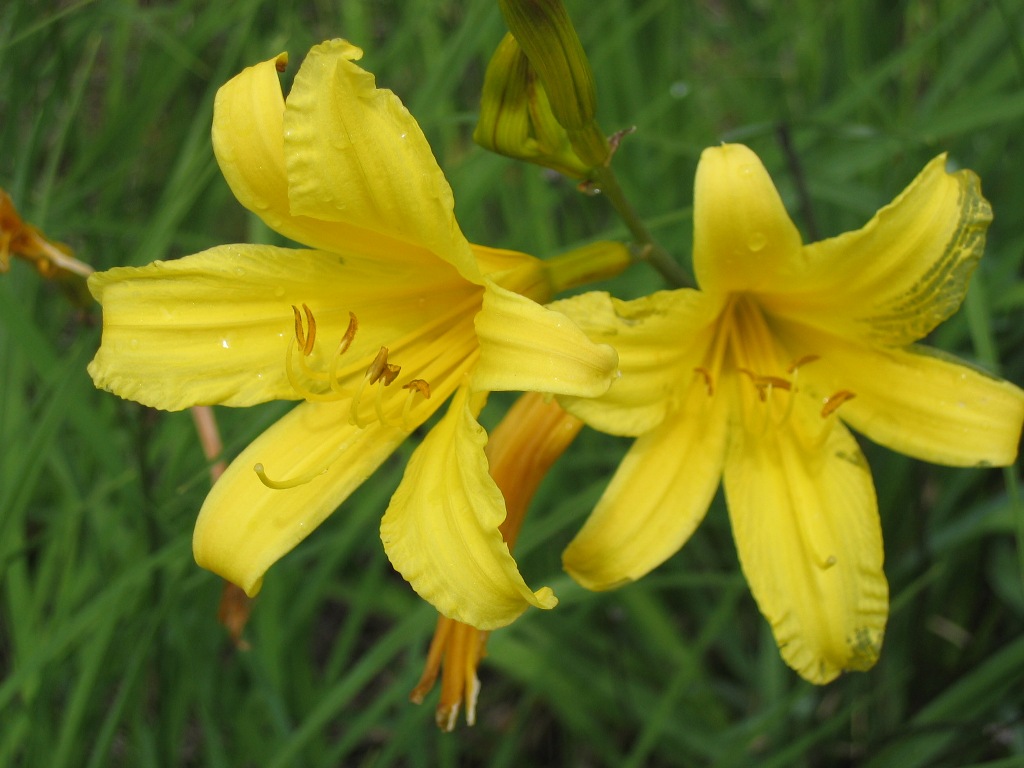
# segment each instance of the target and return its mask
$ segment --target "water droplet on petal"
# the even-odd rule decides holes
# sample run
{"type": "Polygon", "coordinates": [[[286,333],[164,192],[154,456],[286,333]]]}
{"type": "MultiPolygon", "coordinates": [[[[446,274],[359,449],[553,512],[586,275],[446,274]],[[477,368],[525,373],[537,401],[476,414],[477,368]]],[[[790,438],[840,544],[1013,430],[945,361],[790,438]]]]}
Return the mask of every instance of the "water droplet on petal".
{"type": "Polygon", "coordinates": [[[761,251],[767,245],[767,238],[763,232],[754,231],[748,235],[747,245],[750,251],[755,252],[761,251]]]}

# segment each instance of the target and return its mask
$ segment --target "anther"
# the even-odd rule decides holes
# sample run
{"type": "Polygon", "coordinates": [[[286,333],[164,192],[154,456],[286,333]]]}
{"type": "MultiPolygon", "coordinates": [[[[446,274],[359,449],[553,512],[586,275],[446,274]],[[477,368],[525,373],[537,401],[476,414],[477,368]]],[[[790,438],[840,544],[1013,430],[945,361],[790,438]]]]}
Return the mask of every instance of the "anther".
{"type": "Polygon", "coordinates": [[[403,388],[417,392],[426,399],[429,399],[431,393],[429,383],[422,379],[414,379],[402,386],[403,388]]]}
{"type": "Polygon", "coordinates": [[[316,335],[316,325],[314,316],[307,304],[303,303],[302,308],[305,315],[306,325],[308,328],[308,336],[304,331],[302,317],[297,307],[292,304],[295,328],[295,336],[298,347],[302,350],[303,356],[308,357],[312,352],[314,346],[316,335]]]}
{"type": "Polygon", "coordinates": [[[851,391],[841,390],[826,398],[820,414],[822,418],[826,418],[833,413],[844,403],[852,399],[857,395],[851,391]]]}
{"type": "Polygon", "coordinates": [[[374,384],[383,379],[385,386],[391,385],[397,377],[402,367],[387,362],[388,354],[388,348],[382,346],[374,360],[367,370],[366,374],[369,384],[374,384]]]}
{"type": "Polygon", "coordinates": [[[343,355],[349,348],[354,340],[358,327],[358,321],[356,315],[350,311],[349,313],[350,319],[346,330],[339,344],[337,355],[343,355]]]}
{"type": "Polygon", "coordinates": [[[789,365],[786,370],[787,373],[792,374],[796,372],[800,367],[820,359],[820,355],[810,354],[802,357],[796,360],[789,365]]]}
{"type": "Polygon", "coordinates": [[[697,367],[692,370],[696,373],[700,374],[703,378],[708,396],[710,397],[714,395],[714,386],[711,374],[706,368],[701,367],[697,367]]]}
{"type": "Polygon", "coordinates": [[[792,389],[792,385],[790,381],[781,377],[756,374],[748,369],[738,367],[738,371],[747,375],[758,392],[759,399],[763,402],[767,401],[767,397],[770,392],[775,389],[787,390],[788,391],[792,389]]]}

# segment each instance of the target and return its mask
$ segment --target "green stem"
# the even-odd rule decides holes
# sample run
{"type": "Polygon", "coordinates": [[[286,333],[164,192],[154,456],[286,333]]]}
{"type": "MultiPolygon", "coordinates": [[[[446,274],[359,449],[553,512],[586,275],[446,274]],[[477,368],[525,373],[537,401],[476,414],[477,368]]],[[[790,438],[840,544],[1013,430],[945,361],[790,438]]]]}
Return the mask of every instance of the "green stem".
{"type": "Polygon", "coordinates": [[[661,274],[666,281],[675,287],[692,287],[692,282],[686,272],[671,256],[668,252],[655,241],[638,215],[626,198],[611,167],[603,164],[593,170],[591,180],[593,184],[609,201],[632,234],[634,241],[633,253],[635,258],[649,264],[661,274]]]}

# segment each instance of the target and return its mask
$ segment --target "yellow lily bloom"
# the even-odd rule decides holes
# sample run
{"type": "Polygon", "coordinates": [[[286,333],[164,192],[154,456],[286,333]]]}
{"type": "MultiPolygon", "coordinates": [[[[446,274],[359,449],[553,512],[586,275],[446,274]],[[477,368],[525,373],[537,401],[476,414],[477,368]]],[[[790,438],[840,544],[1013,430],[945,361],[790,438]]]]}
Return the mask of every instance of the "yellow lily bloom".
{"type": "Polygon", "coordinates": [[[879,444],[923,460],[955,466],[1007,465],[1014,462],[1024,419],[1024,392],[1015,386],[915,343],[958,309],[981,252],[991,212],[971,171],[947,172],[945,157],[936,157],[895,201],[881,210],[863,229],[805,246],[763,165],[750,149],[727,144],[703,152],[695,182],[693,259],[700,290],[665,291],[628,303],[595,292],[551,305],[577,320],[593,340],[615,343],[623,375],[604,396],[590,401],[561,398],[568,410],[602,431],[638,437],[588,521],[564,553],[565,568],[585,587],[604,590],[639,578],[678,551],[702,519],[722,477],[741,566],[760,609],[770,623],[784,660],[810,682],[826,683],[845,670],[870,668],[878,655],[889,610],[876,498],[868,463],[844,422],[879,444]]]}
{"type": "Polygon", "coordinates": [[[570,320],[537,304],[600,264],[612,272],[629,262],[623,245],[604,244],[552,262],[469,244],[454,219],[452,193],[417,123],[392,92],[376,88],[373,76],[353,63],[363,52],[339,39],[312,48],[285,101],[277,74],[287,63],[283,55],[246,69],[217,92],[212,135],[217,160],[237,199],[275,231],[309,247],[303,250],[260,245],[225,245],[172,262],[112,270],[91,277],[89,286],[104,309],[102,345],[88,369],[97,386],[153,407],[174,410],[197,404],[244,406],[276,399],[304,400],[245,449],[214,486],[199,515],[193,539],[196,561],[255,595],[268,567],[311,532],[453,393],[452,408],[418,449],[385,517],[384,544],[391,561],[421,595],[448,616],[486,629],[509,623],[530,604],[550,608],[556,601],[548,588],[535,592],[524,583],[497,527],[505,515],[502,497],[487,473],[484,432],[475,419],[488,390],[511,389],[588,396],[606,392],[618,361],[612,348],[591,343],[570,320]]]}

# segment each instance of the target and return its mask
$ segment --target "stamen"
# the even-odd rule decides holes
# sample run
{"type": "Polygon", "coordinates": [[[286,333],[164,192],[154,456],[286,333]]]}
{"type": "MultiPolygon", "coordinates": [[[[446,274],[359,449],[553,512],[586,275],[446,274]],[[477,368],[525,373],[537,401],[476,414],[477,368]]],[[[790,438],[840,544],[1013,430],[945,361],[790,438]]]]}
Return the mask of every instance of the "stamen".
{"type": "Polygon", "coordinates": [[[429,399],[431,393],[429,383],[422,379],[414,379],[403,386],[403,389],[413,390],[422,395],[425,399],[429,399]]]}
{"type": "Polygon", "coordinates": [[[366,375],[370,384],[374,384],[383,379],[385,386],[390,385],[399,374],[401,367],[387,362],[388,354],[388,348],[382,346],[374,360],[367,370],[366,375]]]}
{"type": "Polygon", "coordinates": [[[714,386],[711,374],[705,367],[697,367],[692,370],[696,373],[700,374],[704,380],[707,394],[711,398],[714,394],[714,386]]]}
{"type": "MultiPolygon", "coordinates": [[[[343,396],[347,393],[339,387],[332,387],[332,392],[328,393],[315,392],[299,380],[293,369],[293,359],[296,340],[292,339],[289,344],[286,354],[286,363],[285,370],[287,379],[294,390],[304,399],[308,401],[331,402],[337,401],[339,396],[343,396]]],[[[304,357],[300,357],[298,366],[306,376],[314,380],[320,380],[323,375],[310,369],[304,357]]]]}
{"type": "Polygon", "coordinates": [[[822,418],[826,418],[836,411],[842,404],[856,397],[855,393],[845,390],[841,390],[826,398],[820,414],[822,418]]]}
{"type": "MultiPolygon", "coordinates": [[[[381,425],[390,425],[383,411],[383,401],[384,385],[377,388],[376,395],[374,399],[374,408],[381,425]]],[[[388,382],[384,382],[386,387],[388,382]]]]}
{"type": "Polygon", "coordinates": [[[383,415],[382,400],[383,387],[391,384],[398,375],[401,369],[398,365],[387,363],[388,351],[387,347],[382,346],[377,355],[366,371],[352,400],[350,410],[350,423],[360,428],[365,428],[366,424],[358,418],[358,408],[362,394],[368,384],[372,385],[383,380],[383,384],[375,398],[375,409],[382,424],[388,423],[383,415]]]}
{"type": "Polygon", "coordinates": [[[292,305],[295,327],[295,337],[299,347],[301,348],[304,356],[308,357],[313,351],[316,335],[316,326],[315,319],[308,305],[303,302],[302,307],[304,312],[308,331],[308,337],[304,332],[302,320],[298,308],[294,305],[292,305]]]}
{"type": "Polygon", "coordinates": [[[349,323],[339,345],[337,355],[341,356],[348,350],[354,340],[357,331],[359,326],[357,317],[351,310],[349,313],[350,318],[349,323]]]}
{"type": "Polygon", "coordinates": [[[412,431],[411,423],[409,418],[415,398],[415,394],[418,393],[425,399],[430,399],[430,386],[424,379],[415,379],[402,386],[403,388],[409,390],[409,394],[404,405],[401,420],[401,428],[407,432],[412,431]]]}
{"type": "Polygon", "coordinates": [[[756,374],[748,369],[744,368],[737,368],[738,371],[747,375],[758,392],[759,399],[763,402],[766,402],[769,394],[775,389],[780,389],[788,391],[792,390],[792,385],[789,380],[775,376],[756,374]]]}
{"type": "Polygon", "coordinates": [[[350,311],[350,320],[346,330],[341,340],[336,354],[332,360],[330,369],[329,380],[332,391],[338,393],[342,391],[339,378],[337,374],[338,364],[341,358],[349,348],[353,342],[358,328],[358,321],[356,315],[350,311]]]}
{"type": "Polygon", "coordinates": [[[353,425],[361,429],[366,428],[366,423],[360,421],[358,414],[358,410],[362,394],[369,380],[369,374],[362,377],[355,393],[351,400],[350,409],[349,422],[353,425]]]}
{"type": "MultiPolygon", "coordinates": [[[[359,417],[359,406],[366,387],[381,383],[374,399],[374,411],[382,425],[407,427],[414,394],[418,393],[426,399],[430,398],[430,386],[425,380],[415,379],[402,387],[411,391],[403,410],[401,425],[393,424],[385,414],[383,388],[394,384],[401,371],[401,366],[388,362],[389,349],[382,346],[360,380],[354,393],[343,387],[339,374],[340,358],[351,348],[359,327],[358,319],[353,312],[349,311],[349,322],[330,364],[329,372],[314,371],[306,360],[313,352],[316,336],[316,320],[308,305],[302,303],[302,313],[297,306],[292,305],[295,332],[294,339],[289,341],[286,353],[286,377],[296,393],[308,401],[334,401],[351,394],[349,422],[360,428],[368,426],[359,417]],[[316,392],[301,377],[317,385],[328,384],[328,392],[316,392]],[[297,346],[302,352],[294,369],[294,351],[297,346]]],[[[275,481],[266,477],[261,465],[257,465],[257,473],[266,486],[274,488],[287,488],[307,482],[319,473],[313,473],[286,481],[275,481]]]]}
{"type": "Polygon", "coordinates": [[[820,359],[820,355],[810,354],[802,357],[796,360],[789,365],[786,372],[790,374],[796,373],[800,367],[820,359]]]}

